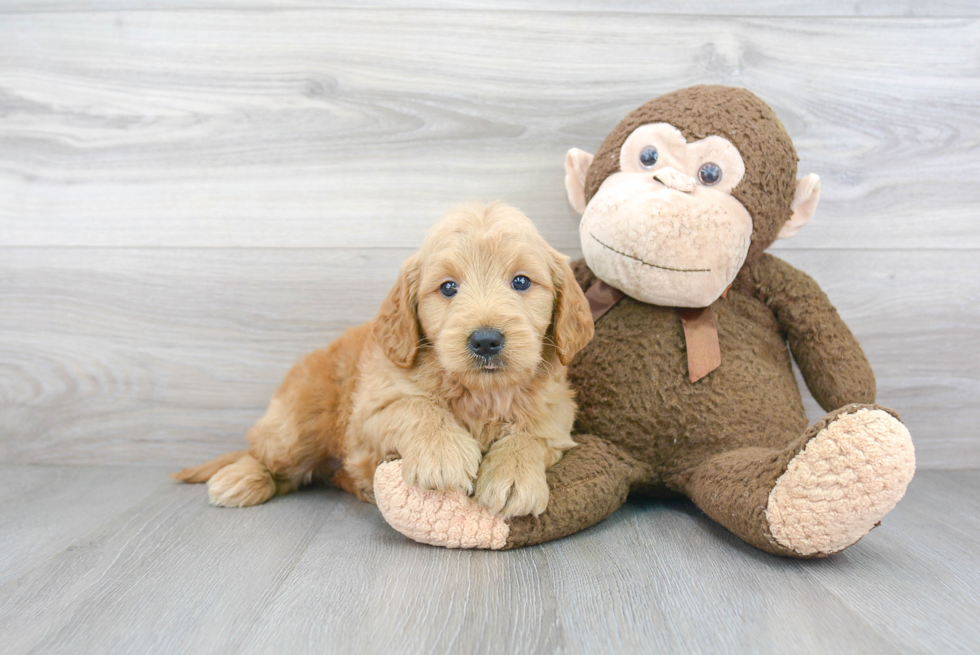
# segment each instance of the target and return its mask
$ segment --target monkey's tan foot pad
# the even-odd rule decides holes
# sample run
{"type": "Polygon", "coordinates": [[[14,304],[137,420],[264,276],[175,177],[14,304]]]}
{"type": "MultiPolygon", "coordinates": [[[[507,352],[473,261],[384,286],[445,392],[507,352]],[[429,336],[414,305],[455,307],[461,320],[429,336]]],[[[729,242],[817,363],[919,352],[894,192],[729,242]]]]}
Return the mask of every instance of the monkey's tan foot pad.
{"type": "Polygon", "coordinates": [[[910,434],[901,421],[887,411],[870,407],[862,407],[851,413],[842,413],[808,441],[804,449],[794,457],[770,493],[766,513],[771,534],[779,544],[804,556],[821,556],[837,552],[853,544],[872,529],[902,498],[915,470],[915,456],[910,434]]]}
{"type": "Polygon", "coordinates": [[[374,493],[376,502],[388,524],[396,530],[414,541],[447,548],[502,549],[506,544],[509,533],[509,527],[505,520],[477,503],[470,497],[457,492],[426,491],[406,484],[402,475],[400,459],[383,463],[377,467],[374,479],[374,493]]]}

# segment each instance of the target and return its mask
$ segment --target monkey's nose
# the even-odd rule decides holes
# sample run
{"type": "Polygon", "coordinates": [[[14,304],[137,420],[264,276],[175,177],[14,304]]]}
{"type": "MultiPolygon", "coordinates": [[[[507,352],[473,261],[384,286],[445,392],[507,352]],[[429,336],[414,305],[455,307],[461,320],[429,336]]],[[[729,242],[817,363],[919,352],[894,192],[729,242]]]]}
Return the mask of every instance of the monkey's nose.
{"type": "Polygon", "coordinates": [[[491,328],[480,328],[471,333],[469,337],[468,344],[471,351],[477,356],[486,358],[497,354],[502,349],[504,338],[503,334],[499,330],[491,328]]]}
{"type": "Polygon", "coordinates": [[[671,167],[664,167],[654,171],[653,178],[671,189],[687,193],[691,193],[694,191],[696,184],[695,178],[682,173],[671,167]]]}

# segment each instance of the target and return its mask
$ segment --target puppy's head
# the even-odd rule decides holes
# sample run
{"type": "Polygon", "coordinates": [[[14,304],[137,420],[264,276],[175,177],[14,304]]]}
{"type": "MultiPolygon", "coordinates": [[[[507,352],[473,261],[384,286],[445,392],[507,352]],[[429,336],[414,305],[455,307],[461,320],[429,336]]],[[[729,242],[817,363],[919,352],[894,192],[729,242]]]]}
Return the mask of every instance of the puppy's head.
{"type": "Polygon", "coordinates": [[[420,251],[404,262],[399,278],[384,302],[375,325],[375,335],[389,359],[401,367],[412,367],[421,343],[432,347],[441,368],[471,389],[511,385],[534,374],[551,357],[566,365],[593,335],[593,325],[588,304],[565,258],[544,241],[528,218],[514,208],[494,202],[486,207],[472,204],[455,207],[429,233],[420,251]]]}

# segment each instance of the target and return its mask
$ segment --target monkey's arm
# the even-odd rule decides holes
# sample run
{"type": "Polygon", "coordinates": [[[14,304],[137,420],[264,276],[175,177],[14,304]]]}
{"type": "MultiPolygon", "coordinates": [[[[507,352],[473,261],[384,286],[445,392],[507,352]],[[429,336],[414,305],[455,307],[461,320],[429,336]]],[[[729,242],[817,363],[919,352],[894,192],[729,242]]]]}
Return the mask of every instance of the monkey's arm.
{"type": "Polygon", "coordinates": [[[631,486],[648,476],[646,467],[618,448],[601,438],[589,435],[576,435],[577,446],[568,451],[563,458],[546,471],[550,493],[547,509],[540,516],[527,515],[508,519],[492,513],[469,496],[452,492],[424,491],[406,484],[398,462],[389,462],[377,467],[374,482],[375,498],[386,520],[393,528],[416,541],[451,548],[509,549],[556,539],[585,529],[608,517],[625,502],[631,486]]]}
{"type": "Polygon", "coordinates": [[[876,390],[874,374],[862,349],[821,288],[811,277],[772,255],[764,254],[751,268],[751,278],[757,296],[770,307],[787,338],[794,358],[811,393],[824,410],[829,411],[851,403],[874,403],[876,390]]]}

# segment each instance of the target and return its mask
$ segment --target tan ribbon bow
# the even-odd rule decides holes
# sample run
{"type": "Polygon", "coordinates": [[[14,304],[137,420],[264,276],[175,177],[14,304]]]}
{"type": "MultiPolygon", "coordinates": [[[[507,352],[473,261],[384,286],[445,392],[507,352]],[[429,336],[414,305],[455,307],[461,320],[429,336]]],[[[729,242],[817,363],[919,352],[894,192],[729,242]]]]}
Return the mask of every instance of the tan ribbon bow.
{"type": "MultiPolygon", "coordinates": [[[[693,384],[710,373],[721,365],[721,355],[716,322],[711,306],[703,308],[676,308],[682,323],[685,337],[689,374],[689,379],[693,384]]],[[[596,322],[626,295],[623,292],[600,280],[596,280],[585,293],[590,305],[593,321],[596,322]]],[[[721,297],[727,297],[727,288],[721,297]]]]}

